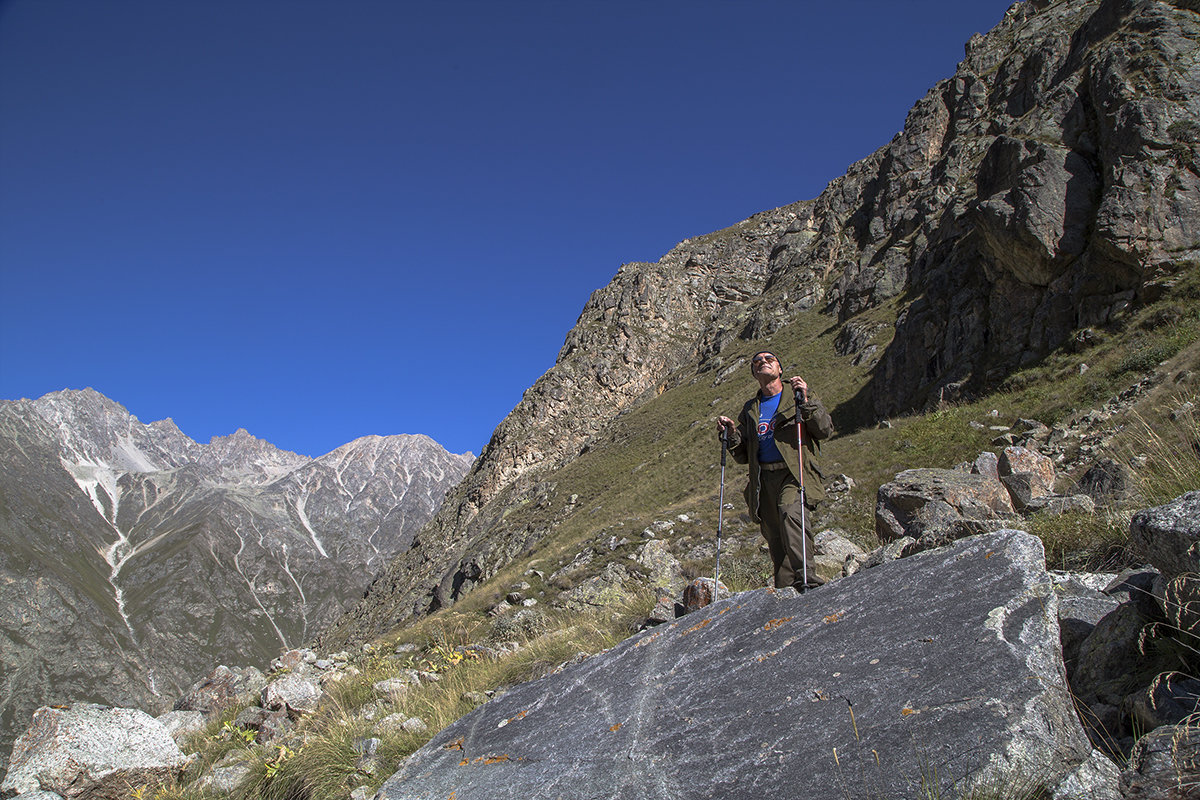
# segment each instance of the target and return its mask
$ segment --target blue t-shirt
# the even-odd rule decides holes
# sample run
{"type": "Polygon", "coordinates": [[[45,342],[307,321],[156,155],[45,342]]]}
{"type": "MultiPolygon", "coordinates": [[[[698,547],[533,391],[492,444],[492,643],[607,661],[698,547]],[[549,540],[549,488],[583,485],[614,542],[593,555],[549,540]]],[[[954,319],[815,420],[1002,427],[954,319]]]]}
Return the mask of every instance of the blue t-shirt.
{"type": "Polygon", "coordinates": [[[778,409],[782,392],[760,401],[760,412],[757,428],[758,444],[758,462],[763,463],[779,462],[783,460],[783,456],[776,444],[774,436],[774,418],[778,409]]]}

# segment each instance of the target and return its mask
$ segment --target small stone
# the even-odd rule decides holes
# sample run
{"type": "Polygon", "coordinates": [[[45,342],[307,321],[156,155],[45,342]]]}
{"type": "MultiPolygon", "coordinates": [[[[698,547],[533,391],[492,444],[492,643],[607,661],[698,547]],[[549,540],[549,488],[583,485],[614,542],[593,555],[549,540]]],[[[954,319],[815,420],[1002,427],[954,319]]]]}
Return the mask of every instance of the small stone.
{"type": "Polygon", "coordinates": [[[406,694],[409,688],[409,681],[402,678],[395,677],[379,681],[373,684],[373,689],[380,695],[386,697],[396,697],[406,694]]]}
{"type": "Polygon", "coordinates": [[[262,705],[269,710],[286,709],[289,715],[294,718],[315,712],[324,693],[317,683],[299,674],[291,673],[278,678],[263,689],[261,695],[262,705]]]}
{"type": "Polygon", "coordinates": [[[419,718],[398,713],[394,713],[385,717],[375,724],[376,730],[382,733],[419,733],[427,730],[427,725],[419,718]]]}
{"type": "Polygon", "coordinates": [[[696,578],[683,589],[682,608],[684,614],[696,611],[720,599],[731,596],[729,589],[723,583],[714,585],[713,578],[696,578]]]}

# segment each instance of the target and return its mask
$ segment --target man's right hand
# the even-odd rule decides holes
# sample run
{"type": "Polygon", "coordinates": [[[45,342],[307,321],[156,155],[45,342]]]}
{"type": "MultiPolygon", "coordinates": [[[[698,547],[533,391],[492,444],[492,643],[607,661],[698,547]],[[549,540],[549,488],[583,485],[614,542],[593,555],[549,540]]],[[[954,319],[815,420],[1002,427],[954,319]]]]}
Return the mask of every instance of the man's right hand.
{"type": "Polygon", "coordinates": [[[735,422],[730,418],[723,416],[719,416],[718,421],[718,438],[721,439],[724,432],[724,438],[731,439],[733,436],[735,428],[735,422]]]}

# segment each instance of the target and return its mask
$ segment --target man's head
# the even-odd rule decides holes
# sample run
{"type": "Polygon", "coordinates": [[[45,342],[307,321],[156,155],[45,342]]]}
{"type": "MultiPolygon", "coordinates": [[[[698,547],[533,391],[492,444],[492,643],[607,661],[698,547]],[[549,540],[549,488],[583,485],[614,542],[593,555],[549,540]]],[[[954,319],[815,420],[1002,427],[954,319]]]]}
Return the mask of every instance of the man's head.
{"type": "Polygon", "coordinates": [[[757,379],[767,378],[768,380],[780,377],[782,373],[781,365],[777,357],[772,353],[768,351],[761,351],[753,355],[751,362],[751,370],[753,375],[757,379]]]}

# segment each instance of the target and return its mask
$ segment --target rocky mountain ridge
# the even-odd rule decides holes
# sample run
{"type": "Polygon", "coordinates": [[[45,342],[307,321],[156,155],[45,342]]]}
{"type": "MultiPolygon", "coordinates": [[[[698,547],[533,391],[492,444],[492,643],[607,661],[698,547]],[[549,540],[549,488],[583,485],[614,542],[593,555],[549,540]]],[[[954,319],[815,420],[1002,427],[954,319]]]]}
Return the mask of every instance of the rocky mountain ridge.
{"type": "Polygon", "coordinates": [[[284,451],[242,430],[204,445],[189,439],[170,419],[144,424],[115,402],[91,390],[55,392],[38,399],[0,402],[0,640],[0,681],[5,687],[1,712],[4,746],[37,705],[79,698],[155,709],[215,662],[254,653],[265,662],[281,648],[298,645],[335,619],[344,605],[355,600],[386,559],[404,550],[473,460],[472,454],[451,455],[426,436],[366,436],[315,459],[284,451]]]}
{"type": "Polygon", "coordinates": [[[832,409],[842,430],[981,393],[1067,344],[1078,329],[1119,321],[1139,304],[1164,296],[1200,259],[1200,124],[1200,16],[1188,0],[1028,0],[1012,6],[993,31],[971,38],[957,70],[920,99],[893,140],[834,180],[819,197],[752,217],[726,230],[684,241],[655,264],[629,263],[589,299],[552,367],[499,426],[468,476],[417,539],[422,544],[392,562],[360,605],[321,639],[329,644],[367,639],[410,617],[451,604],[549,533],[547,529],[512,530],[503,524],[508,508],[542,500],[556,470],[574,462],[616,419],[672,386],[710,377],[716,382],[739,369],[746,341],[764,344],[799,319],[819,313],[838,332],[839,351],[871,370],[867,384],[832,409]]]}

